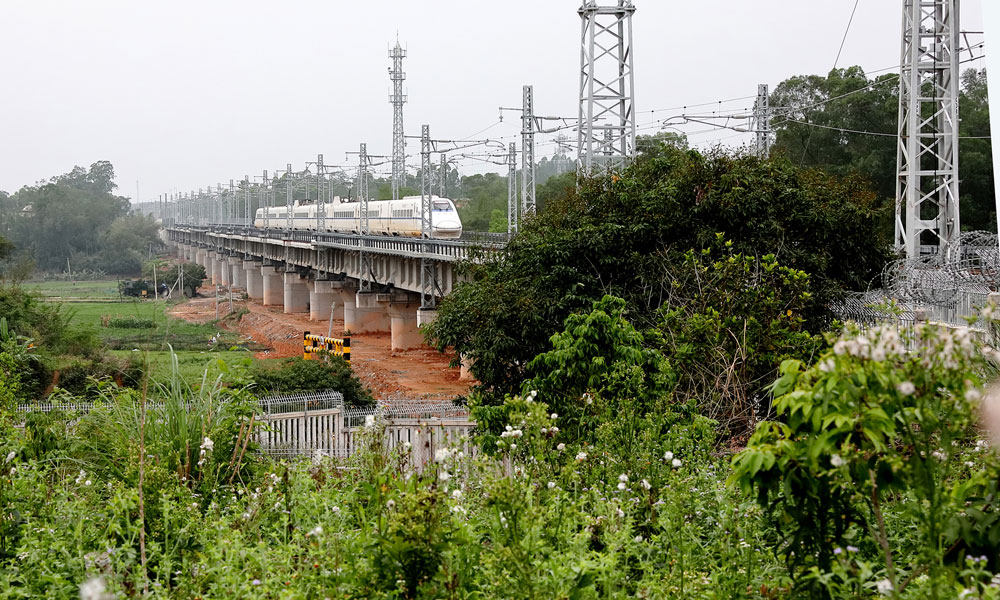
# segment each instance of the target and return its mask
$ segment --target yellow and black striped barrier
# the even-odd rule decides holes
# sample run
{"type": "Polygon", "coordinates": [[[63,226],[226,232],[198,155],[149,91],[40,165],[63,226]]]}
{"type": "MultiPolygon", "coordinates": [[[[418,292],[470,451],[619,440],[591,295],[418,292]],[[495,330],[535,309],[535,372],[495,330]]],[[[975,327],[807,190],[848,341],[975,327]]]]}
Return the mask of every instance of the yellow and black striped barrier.
{"type": "Polygon", "coordinates": [[[312,335],[308,331],[304,333],[303,341],[304,351],[303,358],[306,360],[318,360],[323,357],[334,356],[342,356],[345,361],[349,364],[351,359],[351,342],[350,337],[340,338],[333,338],[317,335],[312,335]]]}

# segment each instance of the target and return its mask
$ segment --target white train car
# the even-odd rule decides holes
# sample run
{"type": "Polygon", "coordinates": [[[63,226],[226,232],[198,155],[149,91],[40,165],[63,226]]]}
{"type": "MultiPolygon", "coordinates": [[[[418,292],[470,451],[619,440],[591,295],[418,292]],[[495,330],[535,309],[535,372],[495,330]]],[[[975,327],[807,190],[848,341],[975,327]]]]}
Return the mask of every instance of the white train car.
{"type": "MultiPolygon", "coordinates": [[[[398,200],[378,201],[369,201],[369,230],[371,234],[413,237],[421,237],[421,197],[409,196],[398,200]]],[[[462,224],[454,204],[450,199],[432,196],[431,237],[437,239],[459,239],[462,233],[462,224]]],[[[325,205],[325,230],[333,232],[360,233],[361,202],[339,202],[325,205]]],[[[292,208],[292,229],[317,230],[318,204],[303,205],[297,204],[292,208]]],[[[255,212],[254,227],[286,228],[288,206],[268,207],[266,217],[263,207],[255,212]]]]}

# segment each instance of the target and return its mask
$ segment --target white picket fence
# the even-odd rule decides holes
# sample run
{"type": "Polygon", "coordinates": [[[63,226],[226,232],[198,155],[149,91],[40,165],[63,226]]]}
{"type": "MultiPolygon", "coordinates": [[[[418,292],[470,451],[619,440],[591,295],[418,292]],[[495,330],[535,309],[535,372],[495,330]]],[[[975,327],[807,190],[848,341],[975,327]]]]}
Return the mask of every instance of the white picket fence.
{"type": "Polygon", "coordinates": [[[382,428],[381,438],[387,450],[404,451],[411,466],[418,468],[433,460],[437,451],[443,448],[456,449],[472,454],[475,450],[469,439],[475,425],[460,407],[448,406],[424,406],[412,404],[406,407],[388,406],[360,409],[343,407],[267,414],[261,416],[257,441],[262,451],[276,457],[298,456],[347,458],[362,446],[360,437],[367,428],[382,428]]]}
{"type": "MultiPolygon", "coordinates": [[[[368,427],[383,428],[382,439],[387,450],[406,451],[411,466],[418,469],[433,460],[437,451],[443,448],[462,450],[470,455],[476,452],[469,439],[475,427],[465,408],[446,403],[402,402],[359,408],[346,406],[339,392],[328,391],[315,393],[269,396],[260,399],[256,419],[256,440],[261,451],[275,457],[324,456],[347,459],[361,446],[359,436],[368,427]]],[[[44,402],[17,407],[19,413],[62,411],[75,419],[93,409],[93,403],[76,403],[44,402]]],[[[147,409],[154,413],[163,408],[162,404],[150,402],[147,409]]]]}

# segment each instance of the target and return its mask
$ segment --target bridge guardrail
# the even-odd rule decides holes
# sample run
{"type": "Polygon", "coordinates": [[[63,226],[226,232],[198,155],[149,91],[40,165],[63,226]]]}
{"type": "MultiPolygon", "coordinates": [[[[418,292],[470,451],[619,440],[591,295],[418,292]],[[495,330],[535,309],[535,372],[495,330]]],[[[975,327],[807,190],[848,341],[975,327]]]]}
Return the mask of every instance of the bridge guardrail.
{"type": "Polygon", "coordinates": [[[469,257],[473,248],[480,248],[494,251],[503,248],[507,241],[506,234],[471,233],[459,240],[445,240],[363,235],[271,228],[265,229],[230,225],[179,225],[168,229],[183,233],[204,233],[232,237],[251,238],[308,244],[315,247],[328,247],[355,250],[364,250],[379,254],[387,254],[447,261],[465,260],[469,257]]]}

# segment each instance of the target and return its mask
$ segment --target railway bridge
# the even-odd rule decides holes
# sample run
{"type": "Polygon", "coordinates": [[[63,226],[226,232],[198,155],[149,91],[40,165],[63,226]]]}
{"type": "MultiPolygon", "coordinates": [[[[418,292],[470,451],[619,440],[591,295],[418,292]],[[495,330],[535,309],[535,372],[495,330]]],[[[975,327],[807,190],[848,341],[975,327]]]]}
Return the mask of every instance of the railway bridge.
{"type": "Polygon", "coordinates": [[[308,313],[311,320],[343,319],[345,333],[390,333],[392,350],[402,350],[419,346],[424,342],[418,328],[436,318],[436,299],[448,295],[461,279],[454,268],[457,262],[474,257],[477,251],[496,251],[506,244],[507,234],[471,234],[457,240],[441,240],[280,229],[262,229],[244,225],[174,225],[166,228],[167,241],[183,259],[202,265],[213,284],[245,289],[249,298],[260,301],[266,306],[283,307],[284,313],[308,313]],[[429,298],[423,293],[428,275],[432,281],[433,294],[429,298]]]}

